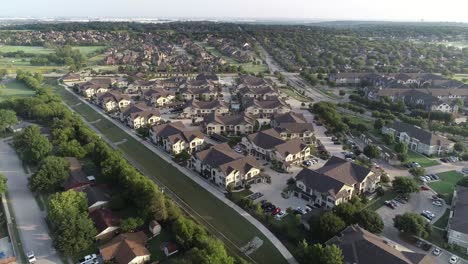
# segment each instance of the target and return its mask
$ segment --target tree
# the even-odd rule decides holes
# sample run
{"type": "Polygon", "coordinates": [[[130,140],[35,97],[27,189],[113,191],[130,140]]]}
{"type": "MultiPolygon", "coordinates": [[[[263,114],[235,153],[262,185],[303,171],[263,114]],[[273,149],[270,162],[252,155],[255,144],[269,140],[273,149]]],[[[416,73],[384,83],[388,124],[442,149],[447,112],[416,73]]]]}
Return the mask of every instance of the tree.
{"type": "Polygon", "coordinates": [[[136,217],[138,218],[129,217],[121,221],[120,227],[123,232],[129,232],[134,231],[140,227],[144,225],[144,220],[140,218],[136,217]]]}
{"type": "Polygon", "coordinates": [[[405,143],[401,142],[398,142],[395,146],[394,148],[397,153],[402,154],[406,154],[408,151],[408,147],[405,143]]]}
{"type": "Polygon", "coordinates": [[[379,148],[376,145],[370,144],[364,148],[363,153],[370,159],[374,159],[380,156],[380,152],[379,148]]]}
{"type": "Polygon", "coordinates": [[[394,143],[395,139],[393,134],[384,134],[383,138],[383,142],[387,145],[392,145],[394,143]]]}
{"type": "Polygon", "coordinates": [[[417,177],[422,176],[426,174],[426,170],[422,167],[415,167],[417,168],[412,168],[408,171],[414,176],[417,177]]]}
{"type": "Polygon", "coordinates": [[[346,224],[341,218],[330,212],[328,212],[319,217],[318,229],[320,236],[323,240],[327,240],[343,230],[346,226],[346,224]]]}
{"type": "Polygon", "coordinates": [[[333,208],[333,213],[340,218],[348,225],[355,223],[357,213],[358,213],[362,206],[357,206],[349,202],[345,202],[338,205],[333,208]]]}
{"type": "Polygon", "coordinates": [[[344,258],[341,249],[337,246],[333,244],[324,247],[322,244],[315,244],[311,246],[304,240],[300,242],[297,249],[298,255],[297,260],[301,263],[308,263],[343,264],[344,258]]]}
{"type": "Polygon", "coordinates": [[[199,245],[202,239],[207,236],[206,232],[203,227],[197,224],[193,221],[184,217],[181,217],[174,222],[172,228],[173,232],[176,234],[176,238],[177,242],[185,249],[189,249],[195,246],[199,245]]]}
{"type": "Polygon", "coordinates": [[[14,146],[18,151],[21,158],[25,161],[30,162],[36,164],[46,157],[52,150],[52,146],[47,138],[41,134],[38,126],[33,125],[33,126],[28,127],[21,133],[14,135],[14,146]]]}
{"type": "Polygon", "coordinates": [[[371,211],[366,209],[359,212],[356,217],[357,219],[357,223],[363,228],[373,233],[379,233],[383,231],[384,225],[383,221],[379,214],[378,215],[375,211],[371,211]]]}
{"type": "Polygon", "coordinates": [[[42,161],[38,170],[29,180],[29,185],[32,191],[38,191],[42,192],[46,191],[52,191],[58,188],[63,181],[68,177],[69,173],[69,164],[64,158],[53,156],[48,156],[42,161]]]}
{"type": "Polygon", "coordinates": [[[432,231],[431,224],[425,219],[420,215],[416,213],[406,213],[402,215],[397,215],[394,219],[394,227],[406,234],[411,235],[418,236],[424,238],[429,237],[432,231]]]}
{"type": "Polygon", "coordinates": [[[7,179],[5,175],[1,173],[0,174],[0,194],[4,194],[6,192],[7,188],[7,179]]]}
{"type": "Polygon", "coordinates": [[[468,177],[464,177],[460,179],[457,183],[457,185],[464,186],[464,187],[468,187],[468,177]]]}
{"type": "Polygon", "coordinates": [[[415,180],[412,179],[407,177],[395,177],[393,181],[392,182],[393,189],[398,193],[407,194],[419,191],[419,187],[415,180]]]}
{"type": "Polygon", "coordinates": [[[78,158],[76,159],[81,159],[86,155],[86,151],[76,139],[71,140],[71,141],[60,144],[60,151],[63,156],[74,157],[78,158]]]}
{"type": "Polygon", "coordinates": [[[205,238],[201,241],[201,245],[192,249],[187,253],[190,263],[210,264],[215,263],[219,263],[234,264],[234,258],[228,255],[225,248],[223,243],[219,240],[215,238],[209,237],[203,237],[205,238]]]}
{"type": "Polygon", "coordinates": [[[375,120],[374,123],[374,128],[377,130],[383,129],[381,128],[383,127],[385,123],[384,123],[383,119],[379,118],[375,120]]]}
{"type": "Polygon", "coordinates": [[[465,149],[465,147],[463,143],[459,142],[458,142],[454,144],[454,150],[456,150],[458,152],[463,152],[465,149]]]}
{"type": "Polygon", "coordinates": [[[5,132],[7,128],[8,128],[13,125],[14,125],[18,122],[15,111],[10,110],[0,109],[0,132],[5,132]]]}
{"type": "Polygon", "coordinates": [[[82,192],[77,192],[73,190],[59,193],[52,195],[48,203],[48,212],[47,217],[54,243],[54,245],[59,251],[68,256],[76,255],[77,253],[82,252],[83,248],[88,248],[94,243],[96,231],[93,221],[89,217],[86,196],[86,194],[82,192]]]}

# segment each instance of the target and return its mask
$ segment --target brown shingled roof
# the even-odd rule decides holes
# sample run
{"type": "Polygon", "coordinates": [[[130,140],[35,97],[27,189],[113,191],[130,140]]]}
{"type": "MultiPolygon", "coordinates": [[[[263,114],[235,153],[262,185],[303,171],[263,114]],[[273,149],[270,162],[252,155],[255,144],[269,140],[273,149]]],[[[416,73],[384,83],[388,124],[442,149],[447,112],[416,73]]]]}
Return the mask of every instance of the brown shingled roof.
{"type": "Polygon", "coordinates": [[[100,248],[100,252],[105,262],[113,259],[119,264],[127,264],[137,257],[150,255],[150,252],[146,249],[145,245],[148,239],[144,232],[140,231],[135,233],[129,233],[121,234],[113,239],[107,244],[101,247],[100,248]]]}

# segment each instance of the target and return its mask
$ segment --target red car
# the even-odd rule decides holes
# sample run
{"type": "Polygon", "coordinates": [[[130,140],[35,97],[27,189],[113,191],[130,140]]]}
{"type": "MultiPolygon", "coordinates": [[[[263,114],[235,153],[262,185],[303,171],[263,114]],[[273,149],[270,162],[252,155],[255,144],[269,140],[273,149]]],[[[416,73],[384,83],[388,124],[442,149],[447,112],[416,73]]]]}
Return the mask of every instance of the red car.
{"type": "Polygon", "coordinates": [[[426,191],[430,190],[430,188],[426,186],[422,185],[424,186],[421,186],[421,190],[426,191]]]}
{"type": "Polygon", "coordinates": [[[272,211],[272,214],[273,216],[277,214],[281,211],[281,208],[277,207],[276,209],[272,211]]]}

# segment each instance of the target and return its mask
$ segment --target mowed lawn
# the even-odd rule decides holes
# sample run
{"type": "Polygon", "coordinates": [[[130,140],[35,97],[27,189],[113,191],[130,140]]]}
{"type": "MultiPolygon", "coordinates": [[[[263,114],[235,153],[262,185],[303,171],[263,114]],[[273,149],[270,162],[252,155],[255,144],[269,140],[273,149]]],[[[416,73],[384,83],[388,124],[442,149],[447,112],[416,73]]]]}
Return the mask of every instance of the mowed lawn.
{"type": "Polygon", "coordinates": [[[440,163],[436,160],[432,160],[427,157],[423,155],[412,151],[408,151],[408,162],[415,162],[419,163],[422,167],[428,167],[437,165],[440,163]]]}
{"type": "Polygon", "coordinates": [[[446,171],[448,172],[439,173],[440,180],[438,181],[428,183],[429,186],[435,191],[439,194],[443,195],[444,198],[447,203],[450,204],[452,199],[453,193],[455,187],[457,182],[464,177],[463,174],[460,173],[456,171],[446,171]]]}
{"type": "Polygon", "coordinates": [[[4,87],[6,88],[0,89],[0,101],[6,100],[12,97],[21,97],[30,96],[34,94],[34,91],[27,87],[22,83],[15,80],[16,79],[11,79],[3,82],[1,83],[6,86],[4,87]]]}
{"type": "Polygon", "coordinates": [[[102,120],[92,124],[114,143],[126,139],[126,143],[120,144],[117,147],[132,160],[137,163],[140,170],[148,176],[156,179],[178,195],[182,201],[190,206],[191,210],[197,213],[192,214],[200,223],[204,224],[211,233],[223,240],[231,253],[237,254],[241,254],[236,247],[241,247],[245,245],[256,236],[263,240],[263,244],[257,251],[250,255],[257,263],[286,263],[286,261],[269,240],[255,227],[233,210],[183,174],[170,164],[166,162],[105,118],[88,106],[82,103],[73,95],[66,91],[59,86],[55,91],[62,96],[64,101],[87,120],[90,121],[102,120]]]}
{"type": "Polygon", "coordinates": [[[54,49],[50,49],[42,47],[43,46],[20,46],[10,45],[6,45],[4,46],[0,46],[0,52],[6,53],[7,52],[13,52],[22,51],[26,53],[39,54],[46,54],[53,53],[54,51],[54,49]]]}

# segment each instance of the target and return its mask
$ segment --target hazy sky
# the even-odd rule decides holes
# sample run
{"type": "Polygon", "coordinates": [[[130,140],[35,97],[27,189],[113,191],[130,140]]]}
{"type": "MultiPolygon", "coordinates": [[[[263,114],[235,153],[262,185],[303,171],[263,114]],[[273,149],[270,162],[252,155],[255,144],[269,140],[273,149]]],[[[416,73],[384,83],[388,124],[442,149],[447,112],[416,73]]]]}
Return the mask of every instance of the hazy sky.
{"type": "Polygon", "coordinates": [[[198,18],[282,18],[313,19],[396,20],[455,21],[461,21],[468,22],[468,0],[72,0],[1,0],[0,9],[0,16],[8,16],[23,17],[27,16],[38,17],[68,17],[72,16],[89,17],[130,17],[179,18],[183,17],[198,18]]]}

